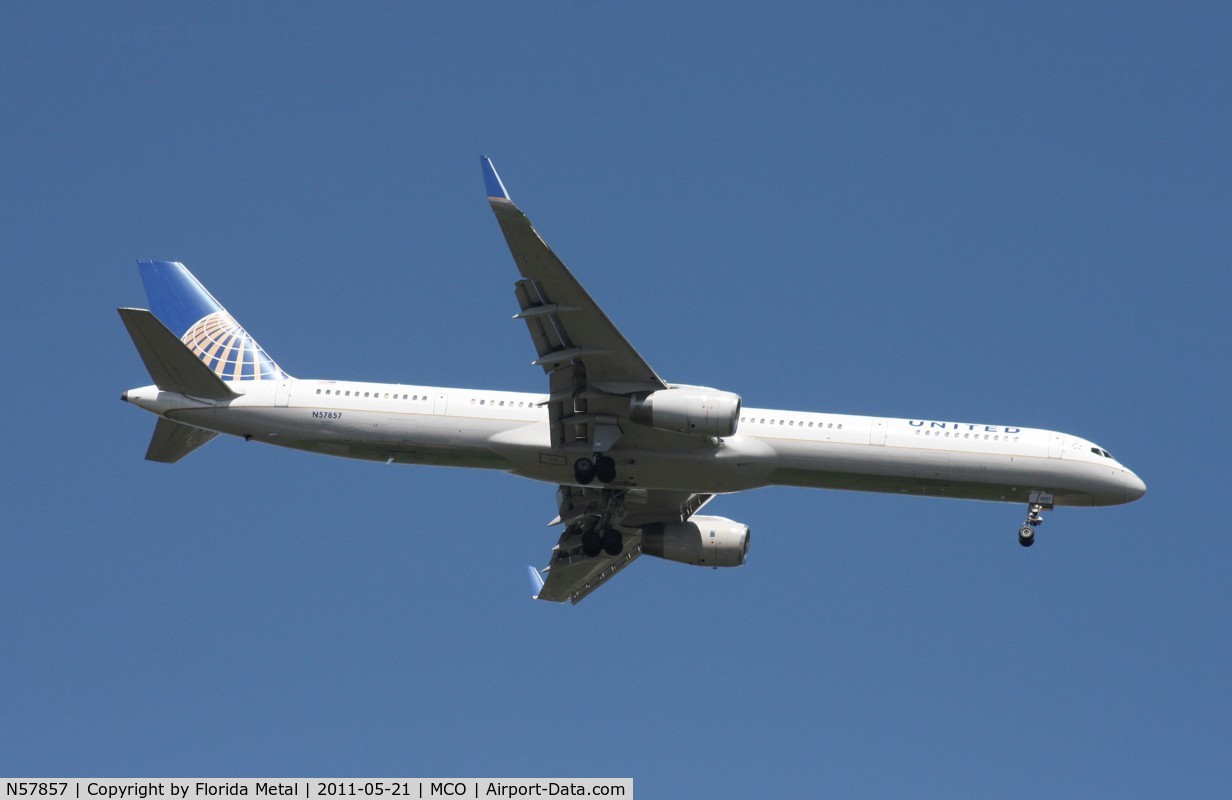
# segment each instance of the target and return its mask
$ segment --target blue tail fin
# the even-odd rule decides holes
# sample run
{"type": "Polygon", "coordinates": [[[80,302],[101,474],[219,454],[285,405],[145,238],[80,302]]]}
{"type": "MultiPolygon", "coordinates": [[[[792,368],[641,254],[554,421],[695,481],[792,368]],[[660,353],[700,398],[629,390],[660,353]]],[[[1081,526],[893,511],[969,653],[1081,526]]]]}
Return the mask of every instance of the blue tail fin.
{"type": "Polygon", "coordinates": [[[187,269],[179,262],[139,261],[139,269],[152,312],[223,380],[275,380],[289,377],[187,269]]]}

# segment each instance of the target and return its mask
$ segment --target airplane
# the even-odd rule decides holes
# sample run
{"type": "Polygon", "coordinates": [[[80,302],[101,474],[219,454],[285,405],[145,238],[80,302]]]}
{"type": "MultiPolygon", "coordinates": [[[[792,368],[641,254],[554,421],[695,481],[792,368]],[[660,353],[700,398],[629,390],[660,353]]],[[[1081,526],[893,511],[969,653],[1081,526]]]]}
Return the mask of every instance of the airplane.
{"type": "Polygon", "coordinates": [[[535,393],[294,378],[286,373],[185,267],[178,262],[138,261],[150,309],[117,309],[154,384],[124,391],[122,399],[159,416],[145,458],[174,463],[221,434],[322,454],[392,463],[495,469],[556,485],[557,524],[564,527],[544,569],[528,568],[535,599],[576,604],[643,554],[706,568],[743,566],[750,545],[750,527],[734,520],[698,513],[718,495],[772,485],[881,492],[1027,504],[1027,517],[1017,533],[1022,547],[1032,546],[1043,512],[1058,506],[1107,506],[1133,502],[1147,491],[1144,482],[1103,448],[1079,436],[1027,427],[924,419],[899,419],[746,407],[734,392],[667,382],[642,358],[512,201],[490,159],[480,158],[488,199],[521,276],[513,285],[519,311],[547,380],[546,393],[535,393]]]}

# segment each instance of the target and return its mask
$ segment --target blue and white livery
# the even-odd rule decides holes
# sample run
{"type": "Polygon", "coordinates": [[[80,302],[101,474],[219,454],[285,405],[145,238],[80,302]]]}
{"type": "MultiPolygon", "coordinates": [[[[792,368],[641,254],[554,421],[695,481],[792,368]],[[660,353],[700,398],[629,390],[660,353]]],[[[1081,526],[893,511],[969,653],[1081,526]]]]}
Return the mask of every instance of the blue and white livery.
{"type": "Polygon", "coordinates": [[[564,528],[545,568],[527,570],[535,598],[577,603],[643,554],[702,567],[742,566],[751,540],[747,524],[699,513],[716,496],[772,484],[1013,502],[1028,506],[1018,542],[1030,547],[1044,511],[1059,506],[1104,506],[1132,502],[1145,494],[1145,484],[1105,449],[1079,436],[1018,426],[921,419],[896,419],[746,407],[734,392],[667,382],[640,356],[514,204],[489,159],[481,161],[488,199],[519,272],[514,294],[547,384],[541,394],[426,386],[291,378],[181,263],[154,261],[138,262],[151,309],[121,308],[120,315],[154,383],[124,392],[122,398],[159,416],[146,458],[173,463],[221,434],[329,455],[397,463],[497,469],[556,485],[557,516],[552,522],[564,528]]]}
{"type": "Polygon", "coordinates": [[[254,340],[182,264],[177,262],[139,261],[138,265],[152,312],[222,379],[239,381],[254,380],[271,380],[288,377],[254,340]]]}

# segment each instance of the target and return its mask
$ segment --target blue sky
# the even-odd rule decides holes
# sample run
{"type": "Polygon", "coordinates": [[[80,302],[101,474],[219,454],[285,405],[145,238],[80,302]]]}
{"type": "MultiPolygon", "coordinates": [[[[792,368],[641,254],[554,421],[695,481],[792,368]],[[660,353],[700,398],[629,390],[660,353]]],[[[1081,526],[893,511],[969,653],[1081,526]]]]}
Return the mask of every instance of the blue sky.
{"type": "Polygon", "coordinates": [[[1232,782],[1227,499],[1230,126],[1229,12],[1220,4],[1089,4],[1010,10],[1000,4],[551,4],[10,5],[0,30],[0,248],[7,284],[5,504],[0,570],[0,775],[633,776],[639,797],[845,796],[1211,796],[1232,782]],[[221,439],[173,467],[142,461],[153,420],[118,397],[148,379],[113,309],[144,303],[136,258],[183,260],[292,375],[540,391],[544,385],[512,296],[513,265],[484,198],[478,155],[491,154],[516,201],[660,375],[737,391],[749,405],[1023,425],[1067,431],[1096,440],[1144,478],[1151,491],[1133,506],[1051,512],[1030,552],[1016,545],[1019,506],[773,488],[719,499],[710,508],[753,527],[751,559],[741,570],[707,571],[645,558],[575,609],[529,601],[524,564],[543,564],[552,542],[553,488],[499,474],[353,463],[221,439]]]}

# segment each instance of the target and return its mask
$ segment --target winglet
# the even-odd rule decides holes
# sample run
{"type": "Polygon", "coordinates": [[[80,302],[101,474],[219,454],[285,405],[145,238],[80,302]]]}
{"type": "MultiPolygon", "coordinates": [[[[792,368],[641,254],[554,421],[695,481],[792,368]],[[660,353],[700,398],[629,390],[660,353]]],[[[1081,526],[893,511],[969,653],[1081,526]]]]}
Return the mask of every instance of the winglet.
{"type": "Polygon", "coordinates": [[[544,584],[544,580],[538,570],[532,566],[528,565],[528,576],[530,579],[532,587],[532,599],[538,599],[538,596],[544,584]]]}
{"type": "Polygon", "coordinates": [[[502,200],[508,202],[512,202],[490,159],[486,156],[481,156],[482,167],[484,176],[485,186],[489,200],[502,200]]]}

